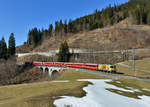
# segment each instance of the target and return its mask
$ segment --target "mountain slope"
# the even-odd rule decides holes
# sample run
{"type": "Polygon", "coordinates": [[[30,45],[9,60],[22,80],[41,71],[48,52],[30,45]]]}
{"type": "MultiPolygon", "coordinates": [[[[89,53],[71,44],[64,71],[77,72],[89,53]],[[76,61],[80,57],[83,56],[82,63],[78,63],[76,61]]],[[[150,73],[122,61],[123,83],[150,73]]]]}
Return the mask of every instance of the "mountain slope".
{"type": "Polygon", "coordinates": [[[130,1],[124,4],[118,5],[114,5],[113,7],[110,5],[104,9],[100,10],[102,11],[97,10],[92,14],[78,18],[72,21],[72,20],[67,21],[66,19],[64,22],[62,20],[58,21],[55,22],[55,28],[51,23],[48,29],[43,29],[41,30],[36,28],[36,27],[29,31],[28,35],[28,39],[26,43],[23,45],[17,48],[17,52],[27,52],[32,50],[33,51],[43,51],[51,49],[58,49],[60,45],[60,44],[63,40],[67,40],[71,48],[88,48],[93,47],[95,48],[102,47],[104,48],[112,46],[116,49],[120,48],[124,46],[124,48],[133,48],[131,47],[140,48],[149,46],[149,34],[150,16],[150,1],[148,0],[130,0],[130,1]],[[110,46],[107,45],[109,44],[110,46]],[[127,46],[125,45],[128,44],[127,46]]]}
{"type": "Polygon", "coordinates": [[[132,25],[130,19],[126,19],[113,26],[109,26],[101,29],[97,29],[92,31],[83,31],[79,33],[75,34],[68,34],[67,36],[63,37],[51,37],[50,39],[44,40],[42,44],[34,49],[33,51],[46,51],[51,50],[58,49],[60,45],[63,40],[67,40],[68,44],[69,44],[70,48],[77,48],[84,49],[91,48],[91,47],[95,49],[102,49],[102,45],[103,47],[105,44],[105,48],[111,48],[113,47],[114,49],[125,48],[138,48],[149,47],[150,45],[150,26],[142,25],[132,25]]]}

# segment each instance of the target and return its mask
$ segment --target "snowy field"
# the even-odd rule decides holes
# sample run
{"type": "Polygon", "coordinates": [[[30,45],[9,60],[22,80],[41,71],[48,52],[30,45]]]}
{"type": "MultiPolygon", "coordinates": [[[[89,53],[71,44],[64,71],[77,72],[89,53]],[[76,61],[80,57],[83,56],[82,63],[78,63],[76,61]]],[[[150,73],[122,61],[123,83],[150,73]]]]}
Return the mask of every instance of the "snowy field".
{"type": "Polygon", "coordinates": [[[120,94],[116,94],[105,89],[116,89],[121,91],[128,92],[141,91],[139,90],[134,90],[136,89],[130,90],[128,90],[111,85],[106,83],[107,82],[112,81],[110,80],[95,80],[86,79],[82,80],[78,80],[81,81],[88,81],[94,84],[92,85],[87,85],[89,86],[82,89],[86,92],[87,92],[87,95],[85,97],[79,98],[68,96],[62,96],[62,99],[55,100],[54,103],[57,107],[150,107],[150,97],[146,96],[140,96],[138,97],[142,99],[138,99],[130,98],[129,97],[118,95],[120,94]]]}

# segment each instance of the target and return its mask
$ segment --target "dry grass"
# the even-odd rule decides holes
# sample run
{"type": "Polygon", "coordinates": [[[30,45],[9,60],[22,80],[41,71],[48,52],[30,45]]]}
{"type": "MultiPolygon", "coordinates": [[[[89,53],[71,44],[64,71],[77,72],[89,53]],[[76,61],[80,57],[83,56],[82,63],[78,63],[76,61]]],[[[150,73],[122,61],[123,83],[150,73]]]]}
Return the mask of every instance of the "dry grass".
{"type": "MultiPolygon", "coordinates": [[[[102,77],[98,76],[82,72],[72,71],[65,71],[61,76],[56,79],[59,80],[69,80],[70,82],[61,83],[47,82],[43,82],[27,84],[15,85],[8,86],[4,86],[0,87],[0,107],[54,107],[53,102],[55,100],[59,98],[59,96],[72,96],[81,97],[85,95],[86,93],[81,89],[91,83],[87,82],[78,82],[75,80],[80,79],[105,79],[102,77]]],[[[122,84],[118,84],[115,82],[109,83],[115,85],[118,87],[126,88],[127,86],[142,90],[142,93],[139,94],[144,95],[149,95],[149,93],[146,93],[148,92],[141,89],[145,88],[150,89],[150,87],[149,83],[135,80],[124,79],[121,79],[113,81],[120,81],[121,83],[122,84]]],[[[136,98],[136,96],[134,95],[138,94],[132,95],[132,93],[125,93],[124,96],[133,97],[131,98],[136,98]]],[[[110,91],[115,92],[115,89],[114,91],[110,90],[110,91]]]]}
{"type": "Polygon", "coordinates": [[[44,83],[30,84],[6,87],[4,87],[0,88],[0,94],[1,92],[0,100],[1,98],[0,105],[2,107],[21,107],[19,106],[26,107],[34,107],[38,105],[40,107],[42,107],[39,105],[43,105],[45,107],[49,107],[53,106],[53,100],[54,100],[59,96],[66,95],[70,96],[75,96],[80,97],[85,95],[85,92],[81,89],[86,86],[87,86],[88,82],[78,82],[60,83],[56,83],[46,82],[44,83]]]}
{"type": "Polygon", "coordinates": [[[150,73],[142,71],[137,70],[134,72],[133,73],[132,68],[124,67],[120,65],[117,65],[117,71],[120,72],[121,72],[127,75],[135,76],[135,72],[136,74],[136,76],[143,77],[148,77],[149,78],[150,77],[150,73]]]}
{"type": "MultiPolygon", "coordinates": [[[[135,62],[135,66],[140,69],[146,70],[150,71],[150,58],[145,58],[141,60],[136,60],[135,62]]],[[[132,61],[127,61],[129,62],[124,62],[124,64],[128,64],[126,65],[132,66],[132,61]]]]}
{"type": "Polygon", "coordinates": [[[81,89],[84,87],[88,85],[90,83],[88,82],[77,82],[76,79],[86,79],[88,78],[93,79],[97,79],[104,78],[98,76],[85,73],[81,72],[71,71],[66,71],[68,72],[64,72],[64,74],[57,79],[60,80],[70,80],[70,82],[66,83],[61,83],[45,82],[28,84],[16,85],[10,86],[6,86],[0,87],[0,95],[1,93],[0,100],[0,107],[39,107],[43,106],[44,107],[50,107],[54,106],[53,103],[54,100],[58,98],[58,96],[65,96],[63,95],[72,96],[81,97],[85,95],[86,93],[81,89]]]}
{"type": "Polygon", "coordinates": [[[11,82],[14,84],[19,84],[28,83],[39,82],[47,80],[48,80],[52,79],[45,73],[45,74],[39,69],[41,68],[34,67],[33,68],[25,69],[24,72],[23,72],[19,74],[14,78],[11,79],[11,82]]]}
{"type": "Polygon", "coordinates": [[[125,67],[121,65],[117,64],[117,71],[124,73],[128,75],[130,75],[134,76],[134,75],[136,71],[136,76],[145,77],[146,77],[150,78],[150,58],[146,58],[141,60],[136,60],[135,62],[135,66],[136,70],[134,73],[132,70],[132,61],[127,61],[122,64],[124,64],[129,66],[130,67],[125,67]],[[144,70],[148,71],[146,72],[142,71],[144,70]]]}
{"type": "Polygon", "coordinates": [[[103,79],[107,77],[101,77],[96,75],[92,75],[87,73],[85,73],[78,71],[72,71],[68,70],[70,71],[64,72],[59,78],[58,76],[57,80],[67,80],[65,79],[72,81],[76,81],[78,79],[103,79]],[[71,76],[68,76],[69,75],[71,76]],[[72,77],[72,75],[73,75],[73,76],[72,77]],[[85,75],[85,76],[84,77],[84,75],[85,75]]]}

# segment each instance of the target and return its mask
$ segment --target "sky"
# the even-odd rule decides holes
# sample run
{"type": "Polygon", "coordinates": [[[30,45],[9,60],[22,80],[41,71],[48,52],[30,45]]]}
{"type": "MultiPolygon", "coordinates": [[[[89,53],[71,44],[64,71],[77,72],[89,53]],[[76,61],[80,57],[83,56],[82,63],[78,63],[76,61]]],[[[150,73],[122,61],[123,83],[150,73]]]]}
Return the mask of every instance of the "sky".
{"type": "Polygon", "coordinates": [[[114,3],[117,4],[121,4],[126,2],[129,0],[0,0],[0,39],[4,36],[7,43],[11,32],[13,32],[15,36],[16,40],[16,45],[18,46],[24,43],[27,39],[28,31],[33,28],[36,27],[39,29],[45,28],[49,28],[48,27],[50,23],[55,24],[53,23],[57,20],[63,19],[61,20],[70,19],[75,19],[89,14],[94,12],[95,9],[101,10],[101,9],[106,7],[110,4],[113,5],[114,3]]]}

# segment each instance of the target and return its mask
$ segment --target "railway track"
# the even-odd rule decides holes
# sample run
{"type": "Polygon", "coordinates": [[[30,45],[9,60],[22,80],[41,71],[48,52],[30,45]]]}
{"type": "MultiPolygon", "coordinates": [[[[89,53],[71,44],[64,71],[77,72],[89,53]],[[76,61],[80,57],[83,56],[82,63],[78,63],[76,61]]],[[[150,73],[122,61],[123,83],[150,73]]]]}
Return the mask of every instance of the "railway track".
{"type": "Polygon", "coordinates": [[[142,80],[140,81],[150,82],[150,79],[149,79],[145,77],[139,77],[135,76],[137,77],[128,75],[122,73],[116,72],[118,73],[112,73],[100,72],[93,70],[84,69],[74,68],[68,68],[71,70],[75,70],[81,72],[85,72],[90,74],[94,74],[100,76],[111,78],[116,79],[124,78],[129,79],[142,80]]]}

